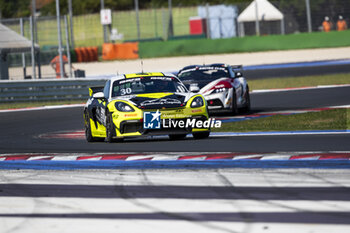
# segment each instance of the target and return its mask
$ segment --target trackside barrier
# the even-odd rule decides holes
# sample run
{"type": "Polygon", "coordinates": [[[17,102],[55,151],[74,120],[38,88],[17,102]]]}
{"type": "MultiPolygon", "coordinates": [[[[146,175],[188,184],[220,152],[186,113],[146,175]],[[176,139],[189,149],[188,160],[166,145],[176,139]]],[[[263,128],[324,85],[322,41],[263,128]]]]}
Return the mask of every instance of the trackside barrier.
{"type": "Polygon", "coordinates": [[[102,86],[106,83],[106,79],[80,79],[58,80],[36,80],[34,81],[30,80],[14,81],[0,80],[0,103],[19,102],[31,102],[46,101],[69,100],[86,100],[89,96],[89,87],[94,86],[102,86]]]}
{"type": "Polygon", "coordinates": [[[110,43],[104,43],[102,49],[102,56],[103,60],[125,59],[135,59],[139,58],[138,49],[138,42],[129,42],[125,43],[116,44],[110,43]]]}
{"type": "Polygon", "coordinates": [[[76,54],[77,63],[78,62],[87,62],[98,61],[98,47],[77,47],[79,48],[75,48],[74,50],[76,54]]]}

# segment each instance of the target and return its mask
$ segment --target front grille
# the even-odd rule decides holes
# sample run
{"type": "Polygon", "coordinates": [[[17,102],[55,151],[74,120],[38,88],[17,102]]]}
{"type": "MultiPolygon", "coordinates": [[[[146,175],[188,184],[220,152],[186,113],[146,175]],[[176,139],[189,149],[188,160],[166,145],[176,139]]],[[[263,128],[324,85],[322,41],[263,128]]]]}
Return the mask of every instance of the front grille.
{"type": "Polygon", "coordinates": [[[209,106],[211,107],[212,106],[218,107],[217,106],[223,107],[223,106],[222,102],[218,99],[211,99],[213,100],[209,100],[207,101],[209,106]]]}
{"type": "Polygon", "coordinates": [[[143,126],[141,122],[122,122],[121,124],[120,131],[122,134],[126,133],[141,132],[143,130],[143,126]]]}
{"type": "MultiPolygon", "coordinates": [[[[143,133],[145,135],[155,135],[174,134],[184,134],[191,133],[191,129],[189,128],[183,128],[178,126],[180,125],[176,124],[175,128],[173,124],[169,124],[170,119],[162,119],[161,122],[161,128],[159,129],[142,129],[144,130],[143,133]],[[168,127],[163,127],[166,126],[168,127]]],[[[186,118],[182,118],[184,119],[171,119],[172,122],[177,122],[182,121],[186,122],[186,118]]]]}
{"type": "Polygon", "coordinates": [[[184,134],[191,133],[191,131],[190,129],[182,128],[166,128],[164,129],[145,129],[143,133],[145,135],[156,135],[173,134],[184,134]]]}
{"type": "MultiPolygon", "coordinates": [[[[138,132],[144,135],[155,135],[174,134],[182,134],[189,133],[193,132],[191,127],[185,128],[179,127],[179,126],[178,122],[174,128],[174,124],[169,123],[170,119],[165,119],[164,122],[162,118],[161,123],[161,128],[159,129],[144,129],[143,126],[143,122],[137,121],[125,121],[121,122],[120,127],[120,133],[124,134],[127,133],[133,133],[138,132]],[[165,128],[163,123],[165,123],[167,127],[166,126],[165,128]]],[[[199,121],[203,121],[207,120],[206,116],[195,116],[196,120],[199,121]]],[[[183,119],[171,119],[172,122],[176,122],[183,121],[186,125],[186,118],[181,118],[183,119]]]]}

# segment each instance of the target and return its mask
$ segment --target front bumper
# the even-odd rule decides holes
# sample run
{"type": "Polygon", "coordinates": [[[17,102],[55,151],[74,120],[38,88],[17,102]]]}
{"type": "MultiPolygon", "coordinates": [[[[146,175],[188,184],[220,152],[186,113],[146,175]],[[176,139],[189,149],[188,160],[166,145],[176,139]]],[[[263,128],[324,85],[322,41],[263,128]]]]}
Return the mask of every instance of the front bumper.
{"type": "Polygon", "coordinates": [[[144,112],[156,112],[157,110],[147,110],[142,111],[132,114],[117,113],[117,112],[113,114],[113,122],[115,126],[116,132],[116,137],[128,137],[141,136],[156,135],[179,134],[188,134],[194,132],[210,131],[210,128],[199,128],[190,124],[186,125],[186,121],[195,119],[195,121],[205,121],[210,119],[204,105],[203,107],[194,109],[183,108],[181,109],[173,109],[159,110],[161,114],[160,129],[145,129],[143,123],[144,119],[143,118],[144,112]],[[183,127],[180,127],[179,121],[185,121],[183,127]],[[125,116],[129,115],[129,117],[125,116]]]}
{"type": "Polygon", "coordinates": [[[225,111],[229,111],[231,109],[232,103],[232,91],[231,89],[227,90],[228,91],[218,93],[214,93],[207,95],[204,96],[208,104],[208,110],[211,112],[225,111]]]}

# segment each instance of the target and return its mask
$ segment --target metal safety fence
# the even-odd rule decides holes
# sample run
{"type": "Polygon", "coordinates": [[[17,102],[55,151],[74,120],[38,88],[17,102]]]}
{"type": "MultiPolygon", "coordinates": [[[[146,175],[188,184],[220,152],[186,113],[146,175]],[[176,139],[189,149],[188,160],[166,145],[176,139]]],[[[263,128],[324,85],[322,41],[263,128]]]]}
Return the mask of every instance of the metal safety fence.
{"type": "Polygon", "coordinates": [[[103,86],[106,81],[105,79],[77,79],[73,79],[57,80],[36,80],[8,81],[0,80],[0,103],[17,102],[28,102],[51,101],[58,101],[81,100],[87,100],[89,93],[89,87],[98,86],[103,86]]]}
{"type": "MultiPolygon", "coordinates": [[[[30,40],[34,40],[35,43],[40,45],[40,53],[35,54],[36,65],[39,65],[34,73],[31,67],[33,65],[31,52],[21,53],[8,53],[8,58],[9,74],[12,79],[32,79],[34,74],[37,77],[55,77],[56,73],[54,69],[50,68],[46,68],[42,69],[40,66],[48,65],[58,54],[58,37],[56,17],[36,17],[36,25],[33,29],[33,35],[31,32],[33,26],[29,17],[27,18],[5,19],[1,19],[0,22],[1,23],[14,31],[30,40]],[[22,67],[22,69],[11,69],[11,67],[22,67]]],[[[70,48],[68,29],[69,25],[65,15],[60,17],[61,21],[62,43],[64,45],[63,49],[63,53],[67,55],[70,48]]]]}

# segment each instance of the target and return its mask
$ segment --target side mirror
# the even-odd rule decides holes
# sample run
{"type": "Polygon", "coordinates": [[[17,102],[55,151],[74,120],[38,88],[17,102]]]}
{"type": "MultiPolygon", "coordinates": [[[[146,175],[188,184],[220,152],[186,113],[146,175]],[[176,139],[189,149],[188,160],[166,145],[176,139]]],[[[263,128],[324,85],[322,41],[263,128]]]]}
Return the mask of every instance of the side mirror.
{"type": "Polygon", "coordinates": [[[199,92],[200,90],[200,88],[199,88],[197,83],[193,83],[189,85],[191,86],[189,88],[190,92],[199,92]]]}
{"type": "Polygon", "coordinates": [[[242,77],[242,73],[240,72],[235,72],[235,77],[242,77]]]}
{"type": "Polygon", "coordinates": [[[98,92],[93,94],[93,98],[98,99],[105,99],[104,93],[102,92],[98,92]]]}

